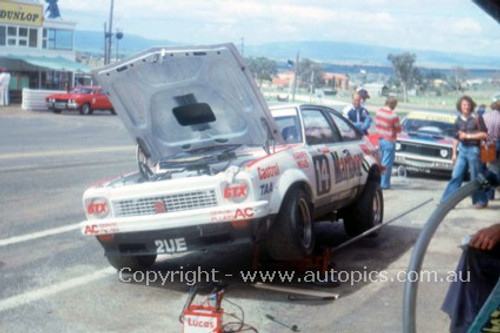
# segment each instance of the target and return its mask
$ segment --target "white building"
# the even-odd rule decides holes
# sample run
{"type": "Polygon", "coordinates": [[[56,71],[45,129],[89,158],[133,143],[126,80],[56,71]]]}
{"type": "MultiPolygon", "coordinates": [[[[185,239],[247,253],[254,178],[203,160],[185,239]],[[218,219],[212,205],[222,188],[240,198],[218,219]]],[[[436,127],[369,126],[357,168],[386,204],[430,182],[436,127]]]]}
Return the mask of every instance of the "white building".
{"type": "Polygon", "coordinates": [[[88,72],[88,68],[82,64],[75,61],[76,53],[74,46],[74,33],[76,22],[65,21],[60,17],[53,19],[44,17],[43,1],[15,0],[17,1],[0,0],[0,67],[11,73],[10,92],[12,103],[21,102],[21,93],[23,88],[42,89],[67,89],[73,86],[75,74],[88,72]]]}

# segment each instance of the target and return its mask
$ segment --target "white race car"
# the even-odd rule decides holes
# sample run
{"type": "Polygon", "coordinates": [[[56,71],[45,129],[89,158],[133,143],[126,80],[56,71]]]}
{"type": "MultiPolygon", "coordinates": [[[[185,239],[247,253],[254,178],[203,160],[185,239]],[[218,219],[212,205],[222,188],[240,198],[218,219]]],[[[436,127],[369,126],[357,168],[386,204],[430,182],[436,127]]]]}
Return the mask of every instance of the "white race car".
{"type": "Polygon", "coordinates": [[[87,219],[80,224],[83,235],[96,236],[112,266],[118,268],[144,269],[152,265],[158,255],[204,249],[223,244],[232,244],[264,242],[266,250],[272,258],[279,260],[299,258],[312,252],[315,244],[314,222],[335,216],[343,218],[347,234],[356,235],[382,222],[383,214],[383,197],[379,185],[381,169],[377,150],[365,136],[333,109],[316,105],[280,105],[270,110],[233,44],[211,46],[151,49],[128,60],[93,71],[93,75],[107,93],[118,114],[137,145],[138,171],[97,185],[86,190],[82,199],[87,219]]]}

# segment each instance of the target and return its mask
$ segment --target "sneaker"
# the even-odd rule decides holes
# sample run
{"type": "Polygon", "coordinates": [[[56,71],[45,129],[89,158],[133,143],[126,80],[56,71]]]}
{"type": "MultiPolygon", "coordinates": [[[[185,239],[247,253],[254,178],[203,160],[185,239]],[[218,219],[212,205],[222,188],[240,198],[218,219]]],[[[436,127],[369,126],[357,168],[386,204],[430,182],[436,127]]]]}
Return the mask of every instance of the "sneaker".
{"type": "Polygon", "coordinates": [[[487,207],[487,206],[486,204],[482,205],[484,204],[475,204],[474,207],[476,209],[483,209],[487,207]]]}

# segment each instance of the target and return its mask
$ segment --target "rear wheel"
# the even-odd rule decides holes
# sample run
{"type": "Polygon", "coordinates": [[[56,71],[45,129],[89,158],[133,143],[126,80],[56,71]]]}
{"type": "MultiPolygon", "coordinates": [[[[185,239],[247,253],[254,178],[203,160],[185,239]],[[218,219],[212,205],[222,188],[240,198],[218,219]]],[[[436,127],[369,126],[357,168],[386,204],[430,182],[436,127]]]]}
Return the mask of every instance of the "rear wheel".
{"type": "Polygon", "coordinates": [[[108,261],[112,266],[118,270],[120,270],[124,268],[128,268],[132,271],[137,271],[147,269],[151,267],[154,263],[156,259],[157,255],[127,256],[118,255],[116,256],[107,256],[108,261]]]}
{"type": "Polygon", "coordinates": [[[116,111],[114,109],[110,109],[110,111],[112,115],[116,115],[116,111]]]}
{"type": "Polygon", "coordinates": [[[310,203],[305,191],[299,188],[292,188],[285,197],[279,212],[266,238],[266,248],[270,257],[275,260],[289,260],[300,259],[307,255],[312,253],[314,246],[314,226],[312,216],[310,203]]]}
{"type": "MultiPolygon", "coordinates": [[[[356,236],[377,225],[381,224],[383,220],[383,196],[382,191],[377,180],[373,178],[369,178],[357,202],[350,206],[343,209],[341,215],[344,220],[344,229],[349,236],[356,236]]],[[[372,234],[377,236],[377,231],[372,234]]]]}
{"type": "Polygon", "coordinates": [[[80,114],[84,115],[88,115],[92,114],[93,110],[92,111],[91,107],[89,103],[84,103],[80,108],[80,114]]]}
{"type": "Polygon", "coordinates": [[[61,110],[59,109],[53,109],[52,112],[57,114],[61,113],[61,110]]]}

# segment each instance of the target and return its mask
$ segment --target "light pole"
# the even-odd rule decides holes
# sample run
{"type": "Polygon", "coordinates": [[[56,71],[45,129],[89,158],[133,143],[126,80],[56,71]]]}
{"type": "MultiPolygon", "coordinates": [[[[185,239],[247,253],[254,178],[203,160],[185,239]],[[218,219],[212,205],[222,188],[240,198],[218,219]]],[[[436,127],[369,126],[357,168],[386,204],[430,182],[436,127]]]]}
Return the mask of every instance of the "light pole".
{"type": "Polygon", "coordinates": [[[105,65],[109,64],[111,59],[111,55],[112,37],[113,36],[112,29],[113,16],[114,0],[110,0],[110,14],[108,32],[105,33],[105,38],[106,44],[105,42],[106,47],[105,52],[105,65]]]}
{"type": "Polygon", "coordinates": [[[296,89],[297,85],[297,79],[299,60],[299,51],[297,51],[296,60],[294,68],[294,78],[293,89],[292,98],[292,102],[295,102],[296,89]]]}

